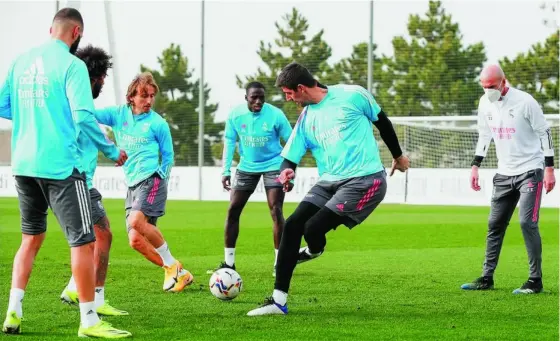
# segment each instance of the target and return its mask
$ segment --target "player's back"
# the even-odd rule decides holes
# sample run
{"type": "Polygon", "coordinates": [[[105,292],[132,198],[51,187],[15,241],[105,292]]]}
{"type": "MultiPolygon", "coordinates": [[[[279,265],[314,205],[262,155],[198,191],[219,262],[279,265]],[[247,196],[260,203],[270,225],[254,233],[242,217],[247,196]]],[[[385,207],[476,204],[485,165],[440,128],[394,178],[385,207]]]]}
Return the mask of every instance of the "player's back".
{"type": "Polygon", "coordinates": [[[84,63],[69,53],[69,47],[61,41],[54,39],[29,51],[18,57],[12,66],[9,74],[11,107],[13,127],[12,138],[12,166],[14,175],[18,175],[56,179],[63,179],[68,177],[76,167],[81,170],[77,148],[77,128],[72,115],[72,111],[85,108],[70,108],[66,92],[66,86],[68,71],[73,63],[84,63]]]}

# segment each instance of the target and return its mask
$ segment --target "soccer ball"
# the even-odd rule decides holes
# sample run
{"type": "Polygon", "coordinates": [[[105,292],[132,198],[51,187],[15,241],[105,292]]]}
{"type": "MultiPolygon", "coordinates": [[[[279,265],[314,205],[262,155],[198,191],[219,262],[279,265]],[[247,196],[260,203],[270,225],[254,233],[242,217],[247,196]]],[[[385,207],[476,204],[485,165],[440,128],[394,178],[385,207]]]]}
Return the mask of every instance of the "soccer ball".
{"type": "Polygon", "coordinates": [[[217,298],[221,300],[231,300],[238,296],[242,289],[243,282],[239,274],[234,270],[227,268],[223,268],[215,271],[210,278],[209,285],[211,293],[217,298]]]}

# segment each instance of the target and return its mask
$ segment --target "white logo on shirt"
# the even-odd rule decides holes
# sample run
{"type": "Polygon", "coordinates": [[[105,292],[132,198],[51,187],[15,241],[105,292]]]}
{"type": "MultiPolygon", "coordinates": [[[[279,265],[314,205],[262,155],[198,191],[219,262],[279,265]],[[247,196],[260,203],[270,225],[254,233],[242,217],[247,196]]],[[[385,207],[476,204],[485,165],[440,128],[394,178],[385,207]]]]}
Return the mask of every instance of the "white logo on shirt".
{"type": "Polygon", "coordinates": [[[39,56],[35,60],[23,73],[23,75],[18,78],[18,97],[21,106],[25,108],[40,107],[45,107],[45,99],[49,97],[49,92],[41,87],[49,84],[49,78],[45,74],[43,59],[39,56]]]}
{"type": "Polygon", "coordinates": [[[268,127],[265,121],[262,126],[263,131],[266,131],[264,132],[268,131],[268,127]]]}

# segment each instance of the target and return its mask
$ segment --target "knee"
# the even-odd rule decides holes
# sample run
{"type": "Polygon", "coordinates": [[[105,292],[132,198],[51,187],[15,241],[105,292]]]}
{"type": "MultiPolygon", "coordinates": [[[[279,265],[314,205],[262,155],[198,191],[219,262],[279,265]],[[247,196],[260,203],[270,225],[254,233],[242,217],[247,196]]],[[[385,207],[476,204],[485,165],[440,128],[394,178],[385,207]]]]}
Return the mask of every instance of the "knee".
{"type": "Polygon", "coordinates": [[[127,222],[130,228],[135,230],[138,231],[142,231],[144,226],[146,223],[146,219],[144,215],[140,212],[134,212],[129,215],[127,222]]]}
{"type": "Polygon", "coordinates": [[[95,230],[96,242],[97,245],[102,244],[109,246],[111,245],[113,236],[111,230],[107,227],[102,227],[98,225],[94,225],[95,230]]]}
{"type": "Polygon", "coordinates": [[[239,220],[242,210],[243,207],[244,206],[233,203],[235,204],[231,204],[228,210],[228,218],[227,216],[228,221],[235,221],[239,220]]]}
{"type": "Polygon", "coordinates": [[[20,248],[22,251],[27,252],[31,252],[35,254],[37,254],[42,245],[43,242],[46,236],[46,233],[40,233],[42,234],[32,235],[28,235],[24,234],[22,238],[22,242],[20,248]]]}
{"type": "Polygon", "coordinates": [[[538,223],[537,219],[533,219],[530,217],[520,217],[520,223],[522,230],[531,231],[537,229],[538,225],[538,223]]]}
{"type": "Polygon", "coordinates": [[[129,244],[132,249],[137,250],[137,251],[141,249],[143,244],[143,237],[136,233],[129,233],[129,244]]]}

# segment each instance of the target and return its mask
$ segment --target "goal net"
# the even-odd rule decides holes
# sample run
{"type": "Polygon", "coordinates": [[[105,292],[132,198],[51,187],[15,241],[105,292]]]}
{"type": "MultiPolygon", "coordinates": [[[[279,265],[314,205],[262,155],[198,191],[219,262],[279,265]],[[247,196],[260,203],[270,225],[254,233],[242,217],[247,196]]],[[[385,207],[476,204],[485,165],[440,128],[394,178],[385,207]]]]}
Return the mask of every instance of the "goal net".
{"type": "MultiPolygon", "coordinates": [[[[412,168],[470,168],[475,151],[478,137],[476,116],[428,116],[424,117],[390,117],[393,123],[403,150],[409,156],[412,168]]],[[[558,168],[559,155],[558,155],[560,115],[545,115],[551,128],[555,149],[555,167],[558,168]]],[[[482,168],[497,168],[497,161],[494,142],[491,146],[482,164],[482,168]]],[[[390,153],[376,133],[384,165],[390,167],[392,159],[390,153]]]]}

